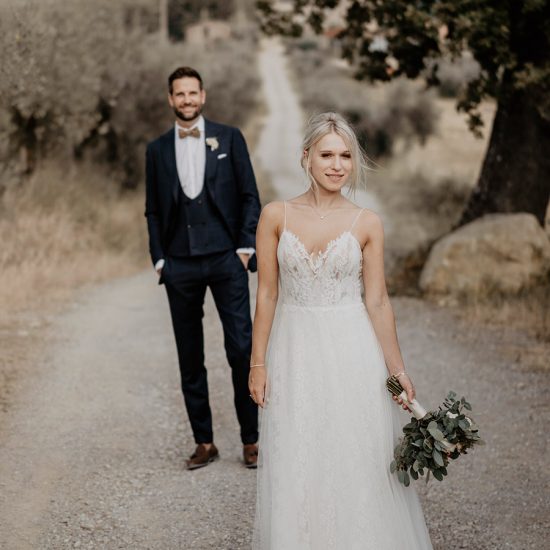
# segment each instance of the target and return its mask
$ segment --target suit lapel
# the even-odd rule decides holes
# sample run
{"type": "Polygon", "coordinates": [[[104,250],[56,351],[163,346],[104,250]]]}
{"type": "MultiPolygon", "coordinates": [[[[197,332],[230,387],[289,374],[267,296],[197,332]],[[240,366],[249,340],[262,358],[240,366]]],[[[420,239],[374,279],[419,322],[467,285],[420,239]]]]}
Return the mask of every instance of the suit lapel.
{"type": "Polygon", "coordinates": [[[162,136],[162,146],[163,156],[168,177],[168,181],[175,201],[177,202],[180,183],[177,171],[175,147],[175,130],[174,128],[162,136]]]}
{"type": "Polygon", "coordinates": [[[215,201],[215,189],[217,165],[217,157],[218,151],[214,149],[206,143],[206,139],[215,137],[219,141],[220,137],[216,129],[216,125],[205,119],[205,148],[206,146],[205,178],[204,183],[213,200],[215,201]]]}

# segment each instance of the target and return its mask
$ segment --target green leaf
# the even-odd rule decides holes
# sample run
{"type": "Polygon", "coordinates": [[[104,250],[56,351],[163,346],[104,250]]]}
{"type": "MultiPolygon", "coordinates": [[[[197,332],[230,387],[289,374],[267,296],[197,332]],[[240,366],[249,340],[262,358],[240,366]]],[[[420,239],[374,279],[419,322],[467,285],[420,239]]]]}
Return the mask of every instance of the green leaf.
{"type": "Polygon", "coordinates": [[[470,429],[470,425],[468,421],[464,419],[458,421],[460,422],[458,423],[460,428],[465,431],[470,429]]]}
{"type": "Polygon", "coordinates": [[[442,481],[443,479],[443,474],[438,470],[433,470],[433,475],[438,481],[442,481]]]}
{"type": "Polygon", "coordinates": [[[433,456],[434,461],[438,466],[442,467],[444,466],[444,462],[442,454],[436,449],[434,449],[433,453],[432,457],[433,456]]]}
{"type": "Polygon", "coordinates": [[[401,483],[404,483],[405,476],[405,472],[403,470],[399,470],[397,473],[398,479],[401,483]]]}
{"type": "Polygon", "coordinates": [[[444,435],[438,428],[434,428],[429,430],[430,434],[432,435],[434,439],[438,441],[442,441],[444,439],[444,435]]]}
{"type": "Polygon", "coordinates": [[[410,478],[408,473],[406,472],[404,472],[404,480],[403,482],[406,488],[407,487],[410,485],[410,478]]]}
{"type": "Polygon", "coordinates": [[[411,469],[410,472],[411,477],[415,480],[418,480],[419,476],[418,472],[413,469],[411,469]]]}
{"type": "Polygon", "coordinates": [[[394,459],[390,464],[390,471],[391,473],[395,473],[397,467],[396,462],[394,459]]]}
{"type": "Polygon", "coordinates": [[[471,403],[465,402],[464,404],[464,408],[470,411],[472,410],[472,408],[470,404],[471,403]]]}

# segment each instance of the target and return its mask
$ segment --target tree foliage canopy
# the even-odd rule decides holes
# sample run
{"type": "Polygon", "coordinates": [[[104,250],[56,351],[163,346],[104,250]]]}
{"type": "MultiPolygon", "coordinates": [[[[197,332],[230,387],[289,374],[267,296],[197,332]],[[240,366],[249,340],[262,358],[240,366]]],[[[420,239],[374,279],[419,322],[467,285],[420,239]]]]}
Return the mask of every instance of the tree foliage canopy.
{"type": "Polygon", "coordinates": [[[550,120],[550,2],[544,0],[294,0],[292,10],[281,10],[273,2],[261,0],[257,4],[263,30],[269,34],[300,36],[308,26],[319,35],[327,30],[327,16],[335,9],[344,9],[344,22],[337,35],[341,43],[343,56],[355,67],[357,78],[375,81],[385,81],[403,75],[409,78],[423,77],[429,86],[438,85],[439,61],[443,58],[456,58],[469,51],[482,68],[479,75],[468,83],[458,100],[457,108],[469,114],[469,127],[478,134],[483,123],[477,106],[486,96],[505,101],[506,96],[518,90],[526,90],[534,97],[541,116],[550,120]]]}

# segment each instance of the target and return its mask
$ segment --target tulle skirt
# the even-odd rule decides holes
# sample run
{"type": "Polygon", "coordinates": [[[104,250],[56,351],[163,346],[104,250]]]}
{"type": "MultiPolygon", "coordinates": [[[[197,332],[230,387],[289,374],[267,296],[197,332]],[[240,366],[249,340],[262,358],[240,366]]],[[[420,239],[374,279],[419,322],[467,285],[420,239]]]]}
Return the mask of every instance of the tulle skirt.
{"type": "Polygon", "coordinates": [[[392,400],[385,387],[387,372],[381,350],[365,307],[360,303],[331,307],[305,307],[281,304],[278,308],[271,334],[266,361],[268,369],[267,403],[261,414],[260,448],[256,513],[252,548],[258,550],[393,550],[397,549],[424,550],[432,548],[419,501],[413,487],[404,488],[389,469],[395,443],[407,418],[392,400]]]}

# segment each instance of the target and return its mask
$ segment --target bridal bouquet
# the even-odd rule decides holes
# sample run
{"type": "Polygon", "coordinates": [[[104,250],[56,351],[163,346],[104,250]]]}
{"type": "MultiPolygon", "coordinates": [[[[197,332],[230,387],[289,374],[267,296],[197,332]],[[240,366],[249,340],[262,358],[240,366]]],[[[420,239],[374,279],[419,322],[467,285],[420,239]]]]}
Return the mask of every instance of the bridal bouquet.
{"type": "Polygon", "coordinates": [[[483,444],[478,434],[478,429],[473,420],[464,414],[463,410],[472,411],[471,406],[463,396],[459,401],[455,392],[449,392],[442,405],[435,411],[427,411],[415,400],[409,402],[403,389],[397,378],[391,376],[386,383],[388,390],[394,395],[401,398],[408,406],[414,416],[409,423],[402,428],[404,436],[394,450],[394,459],[389,466],[392,473],[397,472],[398,480],[406,486],[409,486],[411,476],[415,481],[426,472],[428,481],[430,471],[436,479],[440,481],[447,475],[447,467],[451,459],[456,459],[462,454],[467,454],[467,450],[477,444],[483,444]]]}

